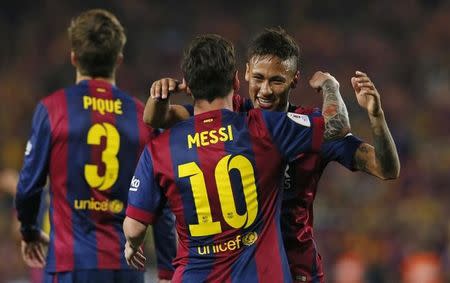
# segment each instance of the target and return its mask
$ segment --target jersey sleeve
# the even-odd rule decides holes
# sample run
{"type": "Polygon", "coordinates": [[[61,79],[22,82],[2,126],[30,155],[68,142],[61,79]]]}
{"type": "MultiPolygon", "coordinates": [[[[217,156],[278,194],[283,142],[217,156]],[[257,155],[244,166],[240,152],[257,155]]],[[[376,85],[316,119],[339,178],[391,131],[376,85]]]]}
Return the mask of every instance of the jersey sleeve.
{"type": "Polygon", "coordinates": [[[159,279],[171,280],[174,272],[174,268],[172,262],[176,255],[176,251],[177,247],[176,240],[175,221],[174,216],[167,204],[163,209],[161,214],[156,221],[153,226],[153,233],[155,245],[156,253],[158,276],[159,279]]]}
{"type": "Polygon", "coordinates": [[[37,221],[42,191],[45,185],[49,166],[49,159],[51,147],[51,128],[47,108],[40,102],[36,108],[33,117],[31,135],[27,143],[23,165],[20,173],[15,202],[18,218],[21,223],[21,231],[25,241],[33,239],[39,230],[37,221]]]}
{"type": "Polygon", "coordinates": [[[326,142],[322,145],[321,150],[321,157],[325,162],[336,161],[342,165],[350,170],[354,171],[358,170],[354,166],[354,155],[356,151],[363,141],[349,133],[346,137],[339,139],[331,141],[326,142]]]}
{"type": "Polygon", "coordinates": [[[154,179],[152,159],[147,147],[142,151],[142,153],[130,185],[128,197],[128,204],[126,212],[127,216],[147,225],[155,223],[157,213],[159,213],[165,202],[165,198],[159,185],[154,179]]]}
{"type": "Polygon", "coordinates": [[[300,153],[307,152],[319,152],[323,139],[324,125],[324,121],[322,116],[299,114],[295,113],[261,111],[265,123],[273,141],[280,151],[289,162],[294,160],[300,153]]]}
{"type": "Polygon", "coordinates": [[[185,104],[183,105],[182,105],[188,112],[191,117],[194,116],[194,106],[191,104],[185,104]]]}

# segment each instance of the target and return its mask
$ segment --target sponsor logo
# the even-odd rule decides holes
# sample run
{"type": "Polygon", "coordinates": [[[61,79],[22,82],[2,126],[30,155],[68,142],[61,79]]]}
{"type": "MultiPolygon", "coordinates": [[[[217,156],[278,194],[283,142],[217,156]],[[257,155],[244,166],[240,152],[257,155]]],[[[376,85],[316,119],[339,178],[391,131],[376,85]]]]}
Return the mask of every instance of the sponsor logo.
{"type": "Polygon", "coordinates": [[[306,115],[294,113],[289,113],[291,112],[287,113],[287,116],[292,120],[298,124],[302,125],[306,127],[310,127],[311,125],[311,123],[308,116],[306,115]]]}
{"type": "Polygon", "coordinates": [[[30,140],[29,142],[28,140],[25,151],[25,156],[28,156],[31,152],[33,146],[30,140]]]}
{"type": "Polygon", "coordinates": [[[258,234],[255,232],[249,232],[242,236],[237,234],[236,238],[222,243],[217,243],[209,245],[199,246],[197,247],[197,251],[199,255],[204,255],[215,254],[228,251],[231,251],[242,248],[244,246],[251,246],[256,242],[258,238],[258,234]]]}
{"type": "Polygon", "coordinates": [[[124,204],[122,201],[118,200],[108,200],[100,201],[93,199],[95,198],[91,198],[87,200],[75,200],[74,203],[74,208],[77,210],[85,210],[102,211],[106,212],[107,211],[114,213],[121,213],[124,208],[124,204]]]}
{"type": "Polygon", "coordinates": [[[137,179],[134,175],[131,181],[131,185],[129,189],[131,191],[137,191],[140,185],[140,181],[141,180],[137,179]]]}

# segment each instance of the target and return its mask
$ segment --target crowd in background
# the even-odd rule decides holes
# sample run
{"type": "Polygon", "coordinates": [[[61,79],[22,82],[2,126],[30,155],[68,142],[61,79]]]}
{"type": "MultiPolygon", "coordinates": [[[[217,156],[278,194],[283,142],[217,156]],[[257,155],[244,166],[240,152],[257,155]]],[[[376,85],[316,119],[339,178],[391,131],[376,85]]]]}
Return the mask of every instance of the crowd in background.
{"type": "MultiPolygon", "coordinates": [[[[0,283],[26,277],[26,270],[20,258],[13,203],[13,192],[7,190],[15,182],[16,172],[21,166],[24,148],[30,131],[32,113],[38,100],[59,88],[73,83],[75,76],[70,60],[66,28],[71,18],[86,9],[96,7],[107,8],[117,15],[126,29],[128,38],[123,65],[119,69],[117,80],[119,86],[145,102],[152,81],[167,76],[181,78],[179,64],[183,48],[194,35],[209,32],[221,34],[235,44],[240,65],[241,95],[246,96],[247,89],[244,77],[247,44],[253,36],[265,27],[281,26],[296,39],[301,48],[300,84],[291,94],[291,101],[295,104],[320,106],[321,97],[307,86],[309,78],[316,70],[329,71],[340,82],[342,94],[349,109],[353,133],[371,143],[368,115],[358,106],[349,81],[355,70],[367,71],[380,93],[385,115],[397,145],[401,162],[400,179],[384,182],[361,173],[352,173],[336,165],[328,167],[320,184],[315,209],[315,233],[325,265],[328,282],[421,282],[450,282],[450,107],[450,2],[445,0],[315,1],[282,0],[278,1],[161,1],[91,1],[87,4],[79,1],[27,1],[2,2],[0,12],[0,98],[0,283]],[[421,281],[423,277],[435,275],[437,281],[421,281]]],[[[179,97],[178,102],[186,102],[189,98],[179,97]]]]}

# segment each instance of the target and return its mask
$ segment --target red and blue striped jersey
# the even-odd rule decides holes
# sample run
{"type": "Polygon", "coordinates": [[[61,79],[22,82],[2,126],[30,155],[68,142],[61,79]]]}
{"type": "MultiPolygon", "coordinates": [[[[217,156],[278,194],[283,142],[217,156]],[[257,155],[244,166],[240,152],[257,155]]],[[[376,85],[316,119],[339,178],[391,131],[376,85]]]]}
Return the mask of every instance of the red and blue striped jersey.
{"type": "Polygon", "coordinates": [[[303,152],[317,151],[320,147],[323,133],[323,118],[289,113],[269,112],[255,109],[245,113],[237,113],[226,110],[218,110],[200,114],[178,124],[151,141],[143,151],[130,187],[127,216],[150,225],[163,205],[168,202],[176,217],[176,226],[179,237],[178,253],[174,263],[176,269],[172,282],[290,282],[291,278],[283,245],[279,223],[281,199],[281,181],[287,163],[303,152]]]}
{"type": "MultiPolygon", "coordinates": [[[[152,136],[154,132],[142,122],[143,104],[116,87],[104,81],[96,80],[85,80],[75,85],[59,90],[40,101],[34,113],[31,136],[27,145],[23,167],[21,171],[16,198],[18,217],[24,227],[34,227],[37,223],[37,217],[42,189],[49,175],[50,207],[50,243],[48,251],[46,270],[50,272],[59,272],[86,269],[129,269],[123,255],[125,239],[122,227],[128,195],[127,190],[142,149],[152,136]]],[[[172,269],[170,261],[168,269],[172,269]]]]}
{"type": "MultiPolygon", "coordinates": [[[[313,204],[317,191],[318,183],[323,172],[328,163],[335,161],[352,171],[356,170],[353,165],[353,158],[356,151],[362,142],[360,139],[352,135],[345,136],[347,137],[323,143],[320,152],[314,153],[303,153],[298,156],[297,159],[289,163],[286,169],[282,186],[284,188],[281,217],[281,228],[285,247],[292,276],[294,282],[324,282],[324,275],[321,257],[318,251],[314,237],[313,220],[313,204]]],[[[250,99],[244,99],[238,95],[233,96],[233,105],[236,111],[246,112],[253,108],[250,99]]],[[[309,115],[321,115],[319,109],[302,107],[289,105],[288,112],[309,115]]]]}

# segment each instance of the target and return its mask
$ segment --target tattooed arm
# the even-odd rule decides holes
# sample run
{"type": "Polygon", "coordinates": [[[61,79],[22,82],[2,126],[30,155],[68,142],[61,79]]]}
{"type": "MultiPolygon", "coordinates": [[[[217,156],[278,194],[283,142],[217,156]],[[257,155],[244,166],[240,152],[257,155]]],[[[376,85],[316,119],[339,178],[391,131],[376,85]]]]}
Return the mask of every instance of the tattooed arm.
{"type": "Polygon", "coordinates": [[[355,167],[359,170],[373,175],[381,179],[395,179],[399,177],[400,169],[400,162],[394,141],[387,125],[381,105],[380,96],[372,81],[365,73],[357,71],[355,76],[351,80],[359,105],[367,110],[370,122],[374,142],[374,146],[366,143],[362,143],[355,153],[354,158],[355,167]]]}
{"type": "Polygon", "coordinates": [[[325,73],[318,71],[314,75],[310,81],[310,85],[318,91],[322,91],[323,97],[323,103],[322,112],[325,122],[325,126],[324,139],[327,140],[343,137],[350,132],[350,125],[349,118],[346,106],[340,94],[338,81],[328,73],[325,73]]]}

